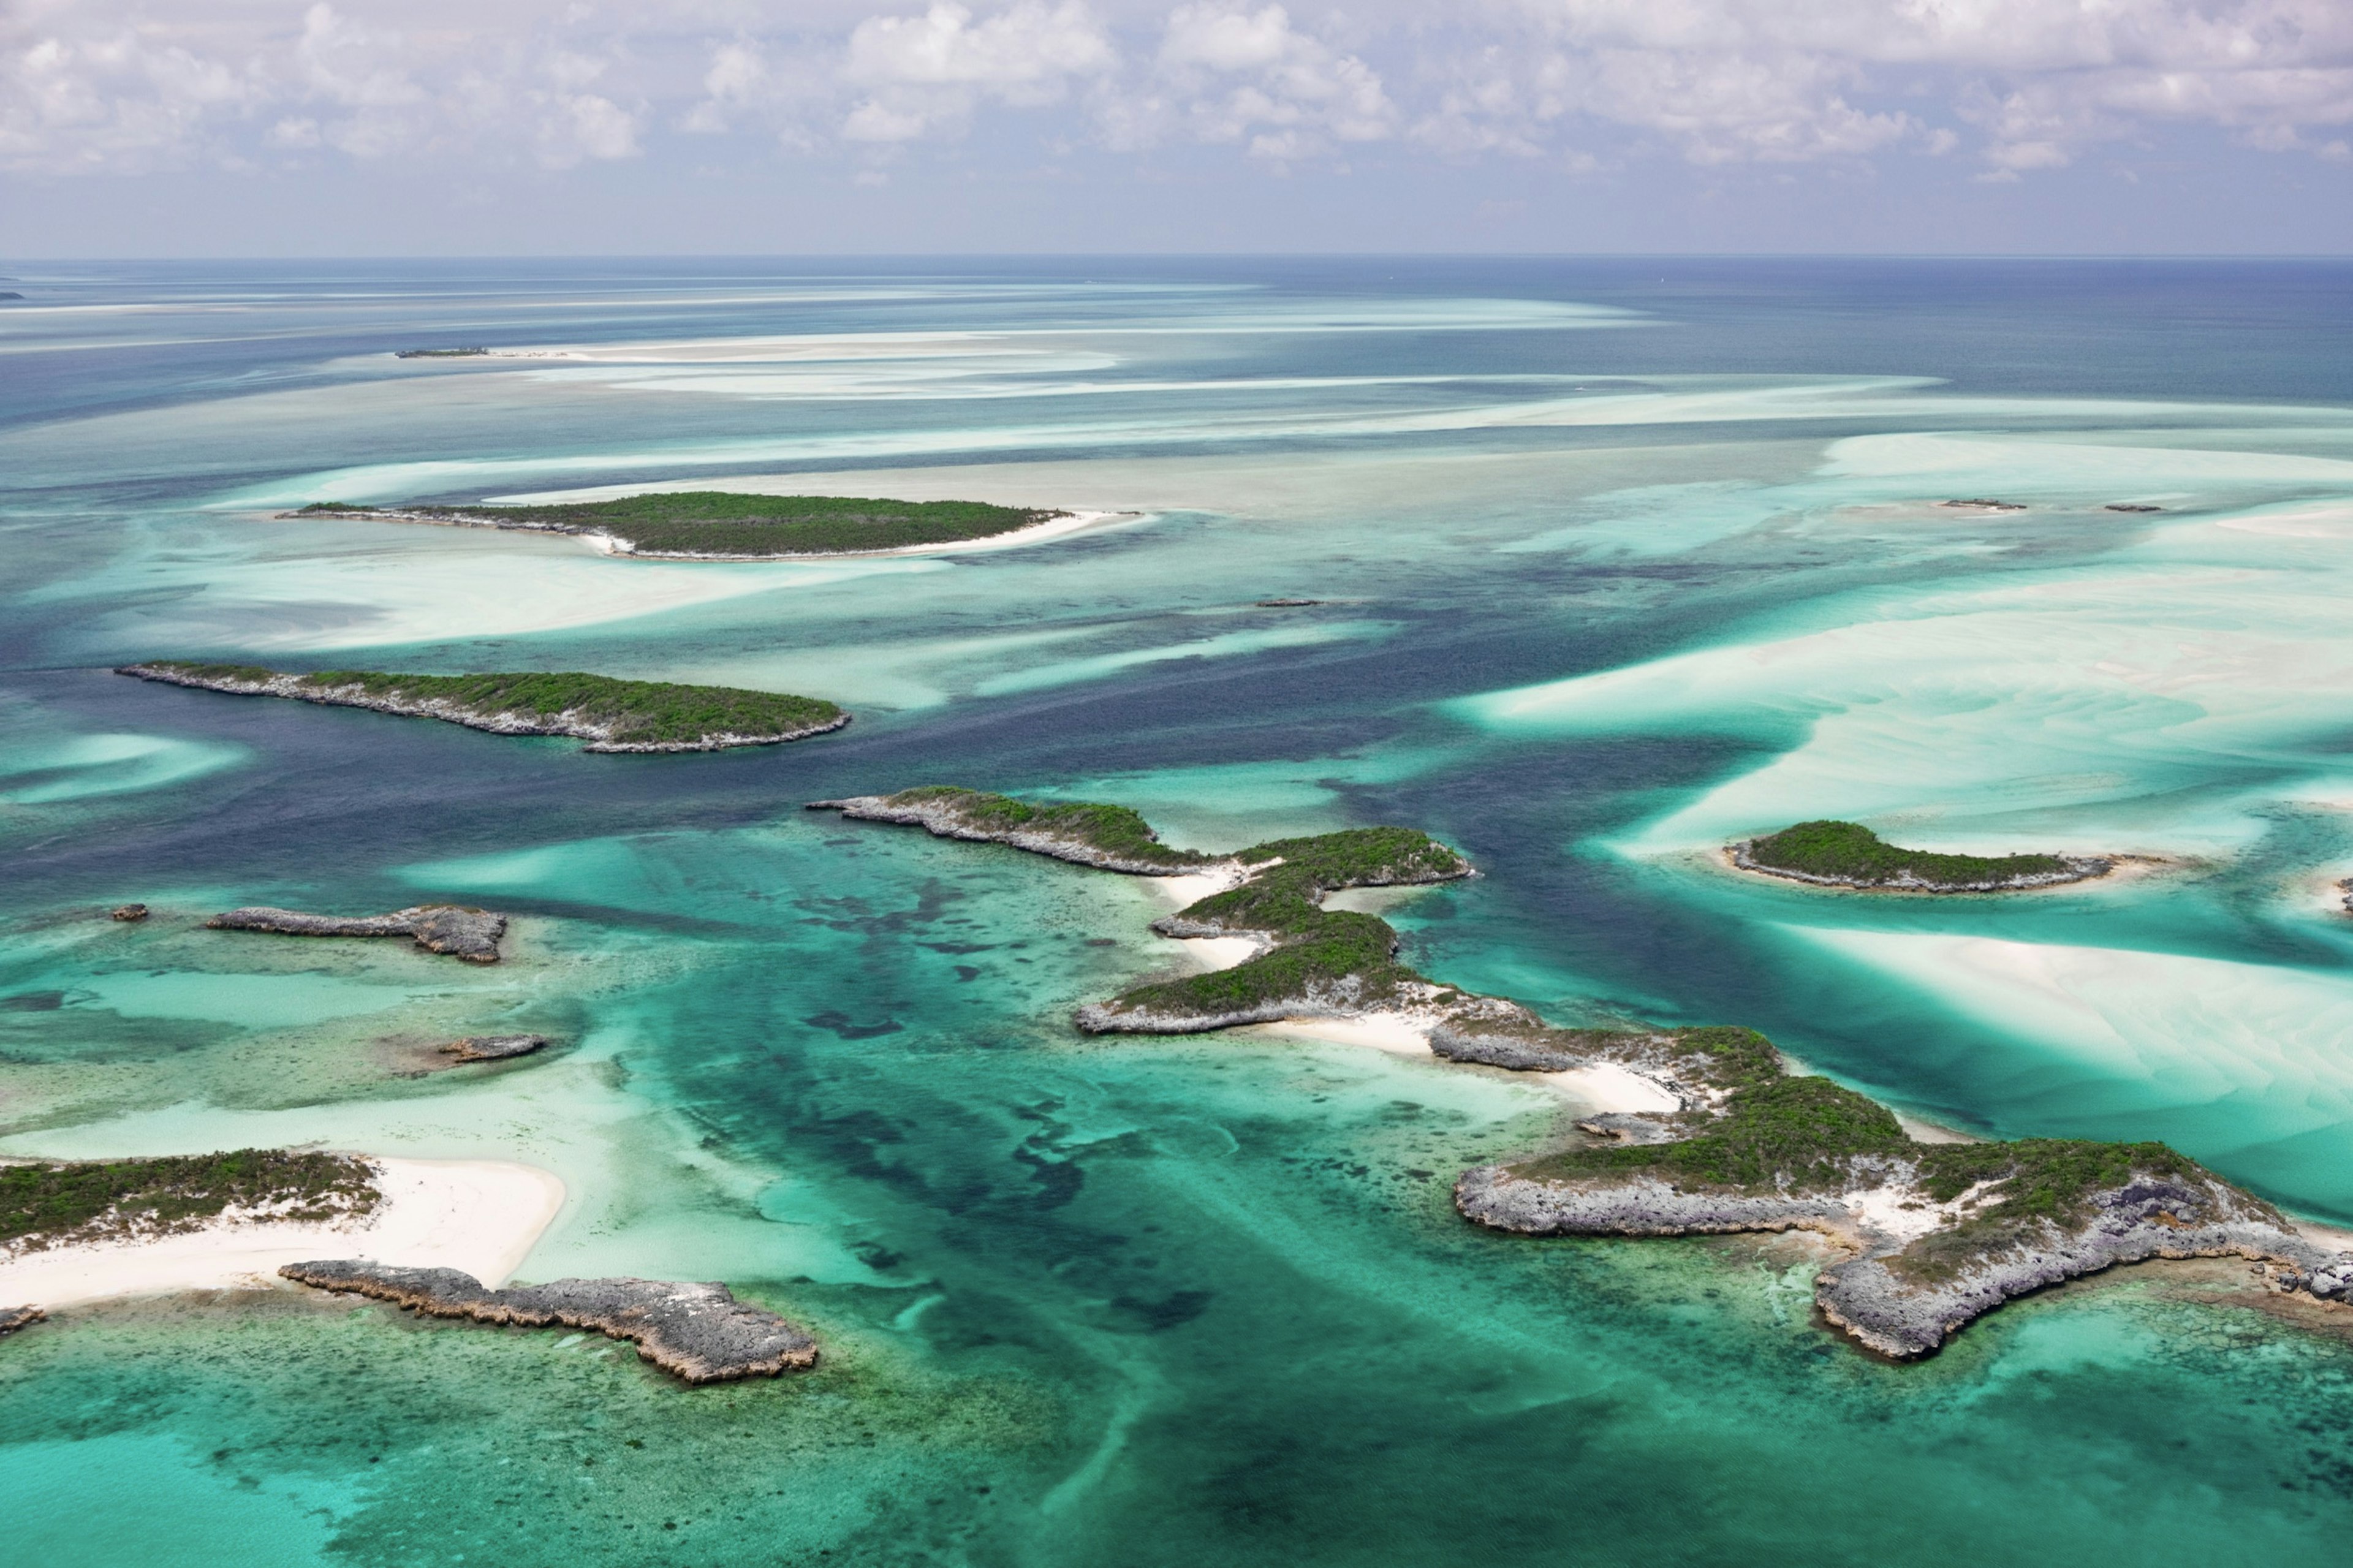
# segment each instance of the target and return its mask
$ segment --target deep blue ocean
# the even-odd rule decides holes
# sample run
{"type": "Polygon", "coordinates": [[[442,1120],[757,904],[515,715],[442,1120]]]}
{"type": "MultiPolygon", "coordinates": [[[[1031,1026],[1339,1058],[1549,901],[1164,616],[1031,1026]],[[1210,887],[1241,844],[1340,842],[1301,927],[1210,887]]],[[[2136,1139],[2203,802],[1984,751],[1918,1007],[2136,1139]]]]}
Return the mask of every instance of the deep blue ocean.
{"type": "Polygon", "coordinates": [[[689,1391],[600,1338],[427,1322],[283,1288],[71,1305],[0,1344],[0,1562],[68,1565],[285,1563],[1709,1564],[2327,1562],[2353,1530],[2353,1316],[2283,1307],[2235,1259],[2132,1269],[2010,1305],[1914,1367],[1866,1359],[1811,1313],[1812,1238],[1534,1242],[1472,1230],[1449,1201],[1456,1173],[1563,1138],[1576,1106],[1526,1078],[1295,1037],[1090,1040],[1071,1010],[1176,966],[1136,880],[802,811],[805,801],[934,783],[1134,805],[1174,842],[1209,848],[1380,821],[1430,829],[1483,872],[1391,910],[1417,969],[1556,1016],[1753,1025],[1801,1063],[1963,1134],[2163,1139],[2306,1220],[2353,1225],[2353,263],[2295,262],[1082,259],[5,265],[26,300],[0,315],[0,1153],[82,1158],[300,1143],[412,1158],[523,1162],[562,1177],[565,1205],[517,1274],[715,1279],[811,1326],[827,1359],[807,1376],[689,1391]],[[459,500],[727,486],[1132,512],[1068,539],[972,553],[757,564],[625,561],[559,537],[275,516],[311,500],[459,500]],[[842,733],[779,748],[651,757],[121,679],[112,665],[176,656],[304,668],[572,669],[810,693],[857,714],[842,733]],[[2160,874],[2014,900],[1872,900],[1731,878],[1716,847],[1808,817],[1848,817],[1933,848],[2143,854],[2160,874]],[[437,898],[515,916],[508,962],[479,971],[384,943],[285,943],[201,929],[233,903],[368,913],[437,898]],[[514,1028],[565,1043],[512,1066],[404,1077],[414,1041],[514,1028]]]}

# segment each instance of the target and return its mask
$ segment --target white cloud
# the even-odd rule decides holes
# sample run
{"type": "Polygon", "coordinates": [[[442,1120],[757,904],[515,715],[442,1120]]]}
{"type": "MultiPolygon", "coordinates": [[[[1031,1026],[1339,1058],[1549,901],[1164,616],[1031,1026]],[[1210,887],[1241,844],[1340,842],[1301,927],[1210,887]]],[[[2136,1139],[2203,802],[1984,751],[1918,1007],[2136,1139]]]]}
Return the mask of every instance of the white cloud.
{"type": "MultiPolygon", "coordinates": [[[[1915,104],[1856,107],[1867,94],[1894,95],[1926,69],[1926,110],[1948,111],[1985,130],[1981,156],[1994,169],[2010,173],[2064,164],[2085,144],[2128,136],[2155,122],[2204,123],[2232,129],[2258,147],[2298,147],[2304,130],[2353,122],[2353,7],[2339,0],[1510,0],[1504,12],[1526,28],[1535,47],[1492,68],[1511,85],[1495,117],[1525,125],[1576,117],[1656,132],[1700,162],[1858,156],[1925,130],[1915,104]]],[[[1459,101],[1444,108],[1432,128],[1438,140],[1475,141],[1476,112],[1459,101]]],[[[1945,136],[1929,132],[1924,150],[1948,151],[1945,136]]]]}
{"type": "Polygon", "coordinates": [[[840,79],[868,91],[843,121],[843,136],[854,141],[903,142],[941,128],[958,128],[980,101],[994,100],[1014,107],[1033,108],[1062,101],[1074,80],[1100,77],[1115,68],[1119,58],[1108,37],[1085,6],[1071,0],[1053,8],[1028,0],[977,23],[967,7],[943,0],[920,16],[876,16],[860,23],[849,37],[840,79]]]}
{"type": "Polygon", "coordinates": [[[1396,134],[1401,118],[1378,73],[1362,58],[1295,26],[1284,5],[1271,3],[1253,11],[1240,5],[1196,0],[1177,5],[1168,14],[1149,80],[1124,101],[1106,107],[1105,130],[1114,145],[1135,148],[1179,135],[1208,142],[1241,142],[1252,156],[1287,164],[1326,153],[1338,143],[1380,141],[1396,134]]]}
{"type": "Polygon", "coordinates": [[[0,168],[56,175],[325,158],[448,160],[560,166],[646,154],[654,125],[712,137],[753,130],[810,155],[961,135],[982,116],[1030,113],[1039,145],[1134,151],[1185,142],[1222,146],[1279,164],[1336,158],[1366,144],[1399,143],[1398,156],[1543,158],[1574,167],[1664,153],[1722,168],[1947,154],[2002,178],[2029,177],[2168,127],[2195,127],[2278,155],[2342,159],[2353,121],[2353,0],[1466,0],[1454,6],[1354,0],[1345,13],[1275,0],[0,0],[0,168]]]}

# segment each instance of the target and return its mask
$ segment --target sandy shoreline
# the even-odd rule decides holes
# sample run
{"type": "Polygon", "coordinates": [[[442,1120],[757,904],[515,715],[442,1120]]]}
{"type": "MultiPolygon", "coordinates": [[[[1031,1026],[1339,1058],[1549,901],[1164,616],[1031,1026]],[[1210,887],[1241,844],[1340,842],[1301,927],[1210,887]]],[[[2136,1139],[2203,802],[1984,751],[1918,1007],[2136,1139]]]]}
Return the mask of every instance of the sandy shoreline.
{"type": "Polygon", "coordinates": [[[783,562],[799,563],[977,552],[1022,547],[1086,531],[1111,521],[1139,518],[1148,514],[1110,511],[1078,511],[1003,533],[968,540],[871,550],[735,555],[710,552],[621,550],[621,541],[609,534],[593,532],[575,535],[602,554],[627,559],[675,562],[747,563],[783,562]]]}
{"type": "MultiPolygon", "coordinates": [[[[1678,1097],[1652,1079],[1614,1063],[1599,1063],[1573,1069],[1517,1073],[1513,1076],[1551,1090],[1589,1115],[1671,1113],[1680,1109],[1678,1097]]],[[[1378,1050],[1393,1056],[1438,1060],[1428,1038],[1432,1021],[1403,1012],[1385,1011],[1347,1018],[1293,1019],[1242,1026],[1234,1032],[1277,1038],[1344,1044],[1378,1050]]],[[[1263,944],[1248,937],[1170,939],[1206,971],[1229,968],[1256,955],[1263,944]]],[[[1231,868],[1148,879],[1156,891],[1180,908],[1235,885],[1239,878],[1231,868]]],[[[1398,894],[1425,890],[1419,888],[1369,889],[1393,903],[1398,894]]]]}
{"type": "MultiPolygon", "coordinates": [[[[1092,531],[1113,521],[1141,520],[1151,513],[1111,510],[1071,511],[1020,529],[974,539],[870,550],[740,554],[707,552],[626,549],[620,537],[602,531],[536,528],[499,522],[483,514],[441,517],[406,512],[391,506],[380,511],[328,512],[310,514],[310,518],[325,521],[356,521],[470,529],[575,540],[596,553],[609,558],[673,563],[800,563],[987,552],[1024,547],[1092,531]]],[[[272,510],[256,514],[268,521],[302,519],[299,511],[272,510]]]]}
{"type": "Polygon", "coordinates": [[[394,1265],[458,1268],[495,1288],[513,1274],[562,1208],[565,1195],[563,1183],[549,1172],[513,1163],[373,1157],[384,1202],[360,1224],[234,1224],[148,1240],[62,1247],[0,1259],[0,1306],[63,1307],[98,1300],[275,1285],[277,1268],[287,1263],[357,1257],[394,1265]]]}

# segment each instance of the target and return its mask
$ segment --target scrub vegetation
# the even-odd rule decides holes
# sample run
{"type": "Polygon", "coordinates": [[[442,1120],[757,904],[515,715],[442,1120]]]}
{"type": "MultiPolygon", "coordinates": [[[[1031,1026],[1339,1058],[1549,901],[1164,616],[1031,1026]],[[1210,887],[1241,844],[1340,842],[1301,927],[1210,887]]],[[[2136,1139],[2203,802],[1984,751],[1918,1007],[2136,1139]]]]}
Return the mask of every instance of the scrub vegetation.
{"type": "Polygon", "coordinates": [[[1433,984],[1395,961],[1398,939],[1388,923],[1367,913],[1324,910],[1321,900],[1331,892],[1354,887],[1425,884],[1468,876],[1472,868],[1461,855],[1416,829],[1373,827],[1261,843],[1231,858],[1254,870],[1238,886],[1198,900],[1162,923],[1173,934],[1250,934],[1270,942],[1269,950],[1238,965],[1134,990],[1116,999],[1117,1008],[1180,1014],[1215,1014],[1260,1008],[1279,1000],[1346,991],[1357,1005],[1433,984]]]}
{"type": "Polygon", "coordinates": [[[233,1207],[242,1211],[266,1210],[273,1218],[316,1222],[370,1212],[380,1199],[368,1163],[347,1155],[248,1149],[212,1154],[107,1163],[37,1163],[0,1166],[0,1247],[31,1247],[196,1228],[233,1207]]]}
{"type": "Polygon", "coordinates": [[[1802,823],[1747,843],[1745,853],[1757,868],[1782,871],[1859,886],[1921,885],[1930,887],[1974,887],[2067,878],[2083,873],[2084,863],[2044,853],[1990,858],[1908,849],[1884,843],[1873,830],[1850,821],[1819,820],[1802,823]]]}
{"type": "Polygon", "coordinates": [[[848,718],[837,705],[821,700],[739,689],[622,679],[581,672],[514,672],[439,676],[363,670],[326,670],[297,675],[247,665],[154,661],[122,671],[151,679],[246,694],[288,697],[447,720],[517,733],[563,733],[590,737],[598,750],[701,749],[795,738],[841,725],[848,718]]]}

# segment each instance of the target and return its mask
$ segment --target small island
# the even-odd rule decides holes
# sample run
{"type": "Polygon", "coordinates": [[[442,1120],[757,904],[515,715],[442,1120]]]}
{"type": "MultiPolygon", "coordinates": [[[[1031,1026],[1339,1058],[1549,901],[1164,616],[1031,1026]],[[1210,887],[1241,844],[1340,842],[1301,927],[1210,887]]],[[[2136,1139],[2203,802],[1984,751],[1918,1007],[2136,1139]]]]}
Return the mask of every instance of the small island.
{"type": "Polygon", "coordinates": [[[1213,863],[1212,858],[1166,846],[1138,814],[1126,807],[1096,804],[1032,803],[955,786],[921,786],[888,795],[812,802],[807,809],[840,811],[849,818],[923,826],[936,837],[997,843],[1102,869],[1152,877],[1198,869],[1213,863]]]}
{"type": "Polygon", "coordinates": [[[2111,873],[2117,862],[2112,858],[2027,854],[1993,858],[1912,850],[1886,844],[1873,831],[1855,823],[1819,819],[1728,847],[1730,860],[1739,869],[1818,885],[1859,889],[1944,894],[2013,891],[2094,879],[2111,873]]]}
{"type": "Polygon", "coordinates": [[[523,672],[442,676],[371,671],[280,672],[259,667],[162,660],[122,666],[115,673],[168,684],[237,695],[266,696],[438,720],[498,734],[575,737],[586,741],[586,752],[606,753],[698,752],[787,742],[841,729],[852,716],[831,702],[811,698],[737,689],[621,679],[580,672],[523,672]]]}
{"type": "Polygon", "coordinates": [[[1969,1321],[2010,1300],[2065,1279],[2148,1258],[2239,1256],[2263,1263],[2274,1289],[2353,1303],[2353,1258],[2307,1242],[2279,1212],[2163,1144],[2060,1140],[1919,1144],[1883,1106],[1822,1076],[1797,1076],[1767,1037],[1747,1028],[1563,1028],[1518,1004],[1432,981],[1397,962],[1397,933],[1374,915],[1324,910],[1326,896],[1344,888],[1425,884],[1473,875],[1464,857],[1417,830],[1377,826],[1264,843],[1223,858],[1166,847],[1136,814],[1116,805],[1036,805],[952,787],[812,804],[863,819],[919,825],[942,837],[998,842],[1081,864],[1143,875],[1207,877],[1226,886],[1153,924],[1164,936],[1248,936],[1257,952],[1233,967],[1138,987],[1077,1013],[1087,1033],[1189,1034],[1285,1019],[1383,1019],[1409,1026],[1440,1058],[1517,1071],[1577,1072],[1603,1067],[1644,1080],[1662,1110],[1600,1113],[1578,1124],[1586,1142],[1518,1163],[1474,1168],[1455,1184],[1456,1208],[1477,1225],[1516,1235],[1646,1237],[1809,1228],[1832,1237],[1852,1255],[1820,1273],[1815,1295],[1826,1319],[1865,1347],[1898,1360],[1930,1355],[1969,1321]]]}
{"type": "Polygon", "coordinates": [[[409,505],[380,507],[342,502],[314,503],[279,516],[288,519],[325,518],[495,528],[587,537],[603,543],[615,553],[649,559],[749,561],[902,551],[997,539],[1074,518],[1070,512],[965,501],[917,502],[872,498],[764,495],[704,490],[649,493],[611,500],[532,505],[409,505]]]}
{"type": "Polygon", "coordinates": [[[483,964],[500,962],[499,943],[508,926],[505,914],[447,904],[411,907],[381,916],[344,917],[318,915],[265,906],[242,907],[209,918],[206,928],[311,937],[369,938],[408,936],[423,950],[483,964]]]}
{"type": "Polygon", "coordinates": [[[562,1205],[562,1184],[530,1168],[451,1161],[419,1162],[270,1148],[207,1154],[104,1162],[37,1162],[0,1166],[0,1290],[30,1305],[0,1308],[0,1336],[44,1319],[47,1306],[189,1289],[252,1289],[266,1270],[321,1289],[361,1294],[432,1315],[526,1327],[569,1325],[638,1343],[640,1356],[691,1384],[718,1382],[814,1366],[818,1346],[803,1329],[735,1298],[723,1284],[617,1278],[491,1289],[470,1272],[431,1265],[440,1257],[527,1247],[562,1205]],[[366,1259],[302,1261],[315,1247],[362,1239],[425,1266],[392,1265],[366,1259]]]}
{"type": "Polygon", "coordinates": [[[773,1313],[737,1300],[724,1285],[713,1282],[665,1282],[634,1279],[561,1279],[544,1285],[491,1289],[470,1274],[451,1268],[392,1267],[362,1259],[292,1263],[280,1268],[280,1275],[312,1288],[381,1300],[425,1315],[519,1327],[567,1326],[636,1343],[640,1357],[692,1385],[811,1368],[818,1359],[818,1343],[805,1331],[773,1313]]]}

